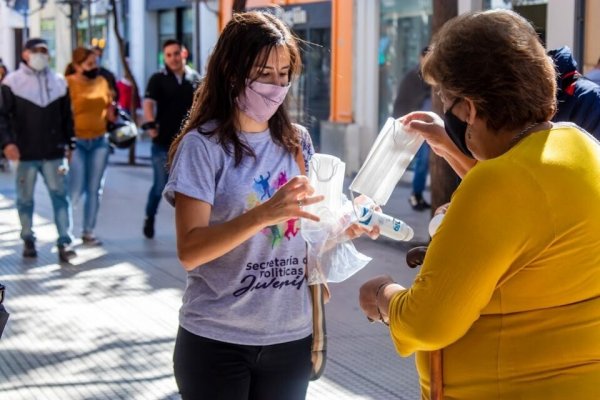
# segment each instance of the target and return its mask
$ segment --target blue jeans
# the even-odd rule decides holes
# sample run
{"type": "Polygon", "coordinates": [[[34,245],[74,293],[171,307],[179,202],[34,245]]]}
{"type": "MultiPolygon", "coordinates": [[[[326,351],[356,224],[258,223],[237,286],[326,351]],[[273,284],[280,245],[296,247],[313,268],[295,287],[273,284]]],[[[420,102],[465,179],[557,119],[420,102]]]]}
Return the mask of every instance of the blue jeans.
{"type": "Polygon", "coordinates": [[[72,240],[69,233],[71,226],[71,206],[67,191],[67,176],[68,168],[65,158],[50,160],[20,161],[16,167],[17,208],[21,225],[21,239],[29,241],[35,241],[35,236],[32,227],[32,223],[34,207],[34,190],[38,172],[42,175],[51,199],[55,222],[59,236],[57,241],[58,245],[70,244],[72,240]]]}
{"type": "Polygon", "coordinates": [[[415,157],[414,174],[412,184],[413,190],[413,194],[422,195],[425,188],[428,173],[429,161],[430,148],[428,144],[424,142],[418,151],[415,157]]]}
{"type": "Polygon", "coordinates": [[[148,195],[146,210],[146,217],[155,218],[162,195],[164,189],[168,180],[168,171],[167,167],[168,157],[168,148],[152,143],[151,150],[151,158],[153,170],[153,184],[148,195]]]}
{"type": "Polygon", "coordinates": [[[92,235],[95,227],[101,197],[104,183],[106,166],[107,166],[110,149],[108,141],[105,136],[92,139],[78,139],[76,143],[76,149],[73,153],[71,161],[70,184],[70,192],[73,205],[76,206],[81,196],[85,195],[84,211],[83,216],[83,235],[92,235]]]}

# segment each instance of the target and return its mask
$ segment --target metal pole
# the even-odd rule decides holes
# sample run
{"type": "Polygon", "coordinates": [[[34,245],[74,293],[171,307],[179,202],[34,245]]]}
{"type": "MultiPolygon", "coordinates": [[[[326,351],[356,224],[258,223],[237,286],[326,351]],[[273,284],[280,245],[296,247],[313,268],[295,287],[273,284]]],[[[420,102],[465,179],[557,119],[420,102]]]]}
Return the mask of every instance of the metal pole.
{"type": "Polygon", "coordinates": [[[78,10],[78,5],[76,2],[72,2],[70,5],[71,12],[70,16],[71,22],[71,49],[73,50],[78,46],[77,39],[77,32],[78,10]]]}
{"type": "Polygon", "coordinates": [[[21,11],[23,18],[23,22],[24,24],[22,32],[22,46],[24,46],[28,38],[28,10],[21,10],[21,11]]]}
{"type": "Polygon", "coordinates": [[[92,11],[91,4],[91,0],[88,0],[87,3],[87,28],[88,33],[87,34],[87,45],[91,45],[92,39],[92,14],[91,9],[92,11]]]}
{"type": "Polygon", "coordinates": [[[585,57],[585,24],[586,0],[576,0],[575,5],[576,14],[575,16],[574,49],[574,53],[576,61],[579,67],[578,69],[583,72],[585,57]]]}
{"type": "Polygon", "coordinates": [[[194,64],[196,71],[201,71],[202,66],[201,65],[201,53],[200,55],[201,48],[200,17],[200,0],[195,0],[194,4],[195,10],[194,9],[195,15],[195,35],[194,64]]]}

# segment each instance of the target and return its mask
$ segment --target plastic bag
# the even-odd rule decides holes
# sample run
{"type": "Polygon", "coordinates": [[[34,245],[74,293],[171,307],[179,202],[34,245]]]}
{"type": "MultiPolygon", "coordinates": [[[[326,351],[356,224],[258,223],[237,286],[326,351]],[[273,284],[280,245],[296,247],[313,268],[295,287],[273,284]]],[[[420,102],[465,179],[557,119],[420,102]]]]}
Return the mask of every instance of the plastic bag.
{"type": "Polygon", "coordinates": [[[342,193],[345,165],[339,158],[324,154],[314,154],[310,161],[308,175],[311,184],[315,189],[315,194],[324,194],[325,201],[306,207],[306,211],[316,214],[321,218],[319,222],[303,219],[301,223],[301,234],[307,243],[308,251],[307,276],[309,285],[328,282],[340,282],[348,278],[361,269],[372,259],[359,252],[345,234],[346,229],[356,220],[352,204],[342,193]]]}

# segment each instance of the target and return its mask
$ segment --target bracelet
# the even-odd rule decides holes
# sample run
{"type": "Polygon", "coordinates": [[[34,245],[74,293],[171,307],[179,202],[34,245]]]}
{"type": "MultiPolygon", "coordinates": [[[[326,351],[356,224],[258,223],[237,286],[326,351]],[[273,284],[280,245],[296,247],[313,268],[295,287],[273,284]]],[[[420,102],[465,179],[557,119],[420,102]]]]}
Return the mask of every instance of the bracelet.
{"type": "Polygon", "coordinates": [[[376,307],[379,317],[380,323],[381,321],[384,325],[389,326],[389,322],[385,321],[381,312],[378,302],[379,295],[382,290],[383,290],[388,286],[397,283],[392,281],[393,282],[387,282],[380,284],[378,288],[377,288],[375,301],[376,307]]]}

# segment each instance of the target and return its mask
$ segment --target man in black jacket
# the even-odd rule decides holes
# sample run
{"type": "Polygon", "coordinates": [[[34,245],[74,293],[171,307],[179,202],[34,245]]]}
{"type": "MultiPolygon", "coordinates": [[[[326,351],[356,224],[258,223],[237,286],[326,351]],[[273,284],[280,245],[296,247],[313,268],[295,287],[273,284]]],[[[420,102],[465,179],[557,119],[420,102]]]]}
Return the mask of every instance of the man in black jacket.
{"type": "Polygon", "coordinates": [[[142,126],[153,140],[151,152],[153,171],[153,184],[149,192],[145,212],[146,216],[143,228],[144,235],[148,238],[153,238],[155,217],[162,196],[162,192],[168,180],[167,157],[170,144],[177,134],[192,104],[194,92],[201,78],[197,72],[186,66],[186,62],[184,48],[178,40],[170,39],[163,43],[164,69],[152,75],[146,87],[143,105],[145,123],[142,126]]]}
{"type": "Polygon", "coordinates": [[[34,205],[33,194],[38,172],[42,175],[50,196],[54,212],[54,217],[59,236],[57,241],[59,260],[67,262],[76,255],[71,246],[71,206],[67,191],[68,154],[74,147],[74,128],[68,89],[64,78],[50,70],[48,66],[49,56],[46,40],[36,38],[28,40],[22,53],[22,61],[17,71],[8,75],[1,84],[2,107],[0,111],[0,145],[7,159],[18,162],[16,170],[17,207],[21,225],[21,238],[24,242],[23,257],[36,257],[35,237],[32,227],[34,205]]]}

